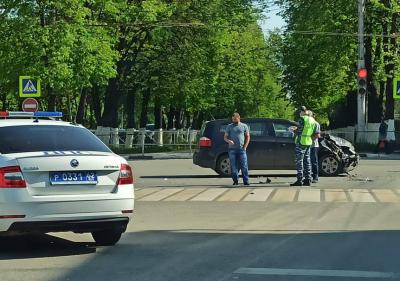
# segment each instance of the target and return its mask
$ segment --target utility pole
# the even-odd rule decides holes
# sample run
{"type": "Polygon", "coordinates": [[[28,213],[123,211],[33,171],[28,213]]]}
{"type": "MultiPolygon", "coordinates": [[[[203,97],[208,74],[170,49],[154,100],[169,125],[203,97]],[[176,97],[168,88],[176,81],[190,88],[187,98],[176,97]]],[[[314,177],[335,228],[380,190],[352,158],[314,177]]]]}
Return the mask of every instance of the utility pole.
{"type": "MultiPolygon", "coordinates": [[[[358,20],[359,18],[358,25],[358,71],[365,68],[365,57],[364,34],[364,20],[365,4],[365,0],[358,0],[358,20]]],[[[357,104],[357,130],[358,134],[357,141],[362,141],[363,137],[362,138],[363,132],[366,128],[366,94],[367,94],[362,85],[360,85],[363,81],[360,82],[360,77],[358,83],[359,81],[357,104]]]]}

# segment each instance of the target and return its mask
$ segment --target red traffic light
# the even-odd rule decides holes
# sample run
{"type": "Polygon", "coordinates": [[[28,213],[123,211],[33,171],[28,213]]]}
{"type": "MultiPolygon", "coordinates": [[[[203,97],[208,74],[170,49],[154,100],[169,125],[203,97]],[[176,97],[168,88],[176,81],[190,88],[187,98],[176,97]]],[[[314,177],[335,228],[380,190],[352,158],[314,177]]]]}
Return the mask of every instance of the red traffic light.
{"type": "Polygon", "coordinates": [[[367,70],[364,68],[362,68],[358,70],[358,77],[359,79],[363,79],[367,78],[367,70]]]}

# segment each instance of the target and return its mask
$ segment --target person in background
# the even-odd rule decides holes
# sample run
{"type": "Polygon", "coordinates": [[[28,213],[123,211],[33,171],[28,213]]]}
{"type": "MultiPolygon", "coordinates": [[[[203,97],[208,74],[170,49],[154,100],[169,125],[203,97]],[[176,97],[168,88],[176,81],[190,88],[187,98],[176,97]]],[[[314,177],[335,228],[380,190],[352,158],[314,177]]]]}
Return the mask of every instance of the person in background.
{"type": "Polygon", "coordinates": [[[379,140],[377,145],[376,152],[379,153],[381,149],[382,150],[385,150],[387,154],[388,152],[388,142],[387,138],[388,126],[387,121],[383,116],[382,119],[381,123],[379,127],[379,140]]]}
{"type": "Polygon", "coordinates": [[[224,137],[224,141],[228,143],[229,147],[228,151],[230,163],[231,170],[231,174],[233,181],[233,185],[238,185],[239,177],[239,167],[242,172],[243,181],[244,185],[250,185],[249,179],[248,168],[247,155],[246,151],[250,141],[250,134],[249,127],[245,124],[240,121],[240,117],[239,113],[234,113],[232,117],[232,123],[227,126],[224,137]]]}
{"type": "Polygon", "coordinates": [[[310,109],[307,113],[308,116],[313,118],[316,126],[313,136],[312,135],[313,142],[311,146],[310,156],[311,160],[312,172],[312,183],[318,183],[319,179],[319,163],[318,159],[319,145],[319,139],[321,136],[321,129],[320,125],[315,119],[316,115],[310,109]]]}
{"type": "Polygon", "coordinates": [[[293,186],[311,186],[312,179],[311,164],[310,153],[313,142],[312,138],[315,133],[316,126],[315,124],[315,120],[307,115],[307,110],[305,106],[299,108],[300,115],[299,126],[293,130],[296,135],[295,139],[296,149],[296,159],[297,181],[290,185],[293,186]]]}

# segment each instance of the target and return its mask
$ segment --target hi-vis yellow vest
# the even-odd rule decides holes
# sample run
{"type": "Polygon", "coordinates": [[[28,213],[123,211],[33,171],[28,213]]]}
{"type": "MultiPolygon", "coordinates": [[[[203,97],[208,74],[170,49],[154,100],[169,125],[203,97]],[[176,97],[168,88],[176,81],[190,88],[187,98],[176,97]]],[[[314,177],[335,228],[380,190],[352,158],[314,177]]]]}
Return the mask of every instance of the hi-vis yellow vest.
{"type": "Polygon", "coordinates": [[[296,136],[296,143],[298,143],[305,146],[311,146],[313,141],[312,138],[313,135],[315,130],[316,122],[314,119],[314,118],[307,116],[302,116],[301,119],[302,117],[304,121],[304,125],[301,136],[296,136]],[[300,141],[299,139],[300,137],[300,141]]]}

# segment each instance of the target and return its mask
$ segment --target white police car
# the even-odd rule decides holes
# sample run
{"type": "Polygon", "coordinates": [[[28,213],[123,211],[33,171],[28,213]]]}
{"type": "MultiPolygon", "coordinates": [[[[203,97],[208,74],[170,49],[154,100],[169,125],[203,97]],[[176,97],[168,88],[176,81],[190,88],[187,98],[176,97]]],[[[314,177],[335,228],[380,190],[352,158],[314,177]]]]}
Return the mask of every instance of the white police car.
{"type": "Polygon", "coordinates": [[[7,234],[30,232],[55,232],[72,231],[78,233],[90,232],[98,245],[113,245],[119,241],[121,235],[125,230],[134,210],[134,197],[133,174],[131,168],[125,159],[115,154],[93,134],[82,126],[61,121],[39,119],[44,118],[48,119],[62,117],[62,112],[38,112],[34,113],[18,112],[0,112],[0,171],[0,233],[7,234]]]}

